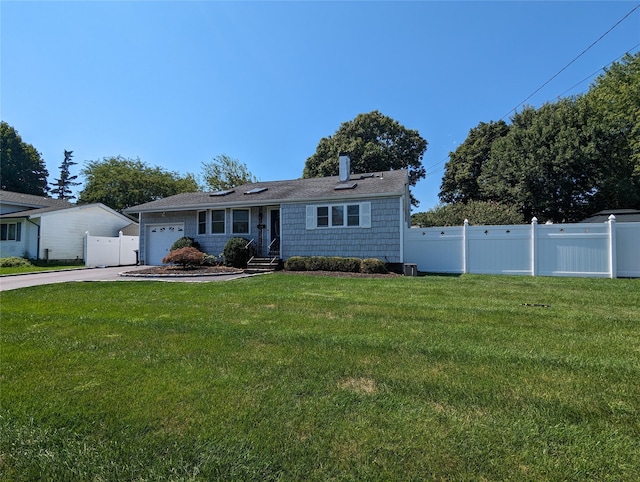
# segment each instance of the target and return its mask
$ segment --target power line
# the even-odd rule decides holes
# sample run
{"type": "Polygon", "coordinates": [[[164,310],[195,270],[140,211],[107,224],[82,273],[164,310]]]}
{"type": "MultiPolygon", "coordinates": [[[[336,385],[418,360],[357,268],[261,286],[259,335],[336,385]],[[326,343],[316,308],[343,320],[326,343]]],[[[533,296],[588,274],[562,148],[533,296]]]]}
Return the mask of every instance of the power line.
{"type": "MultiPolygon", "coordinates": [[[[568,92],[569,92],[579,85],[598,74],[602,70],[603,70],[607,67],[603,66],[591,74],[575,84],[557,96],[557,99],[559,99],[563,96],[568,92]]],[[[640,46],[640,43],[634,46],[626,52],[618,57],[607,65],[610,65],[619,60],[623,57],[631,52],[635,49],[640,46]]]]}
{"type": "Polygon", "coordinates": [[[526,98],[499,119],[503,120],[537,93],[541,90],[558,76],[601,40],[640,7],[639,3],[621,19],[595,41],[591,44],[559,71],[526,98]]]}

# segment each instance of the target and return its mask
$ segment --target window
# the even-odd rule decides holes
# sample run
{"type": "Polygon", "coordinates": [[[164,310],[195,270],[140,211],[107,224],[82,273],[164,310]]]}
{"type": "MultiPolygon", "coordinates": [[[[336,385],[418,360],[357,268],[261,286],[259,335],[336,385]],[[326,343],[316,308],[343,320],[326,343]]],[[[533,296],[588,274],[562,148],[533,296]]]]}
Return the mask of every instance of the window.
{"type": "Polygon", "coordinates": [[[249,209],[234,209],[232,212],[232,224],[233,234],[249,234],[249,209]]]}
{"type": "Polygon", "coordinates": [[[329,225],[329,218],[328,209],[330,209],[326,206],[320,206],[318,207],[317,208],[317,227],[328,227],[329,225]]]}
{"type": "Polygon", "coordinates": [[[199,211],[198,214],[198,233],[199,235],[203,235],[207,233],[207,221],[206,216],[207,212],[205,211],[199,211]]]}
{"type": "Polygon", "coordinates": [[[349,227],[371,228],[371,202],[364,202],[355,204],[340,204],[315,206],[311,205],[307,206],[307,214],[306,225],[307,229],[349,227]]]}
{"type": "Polygon", "coordinates": [[[360,204],[355,204],[353,205],[347,205],[347,226],[359,226],[360,222],[360,204]]]}
{"type": "Polygon", "coordinates": [[[211,213],[211,234],[225,234],[225,210],[212,210],[211,213]]]}
{"type": "Polygon", "coordinates": [[[340,205],[336,206],[332,206],[332,214],[331,225],[335,227],[344,225],[344,206],[340,205]]]}
{"type": "Polygon", "coordinates": [[[0,225],[0,240],[5,241],[9,240],[12,241],[21,241],[21,223],[10,223],[8,224],[4,224],[0,225]]]}

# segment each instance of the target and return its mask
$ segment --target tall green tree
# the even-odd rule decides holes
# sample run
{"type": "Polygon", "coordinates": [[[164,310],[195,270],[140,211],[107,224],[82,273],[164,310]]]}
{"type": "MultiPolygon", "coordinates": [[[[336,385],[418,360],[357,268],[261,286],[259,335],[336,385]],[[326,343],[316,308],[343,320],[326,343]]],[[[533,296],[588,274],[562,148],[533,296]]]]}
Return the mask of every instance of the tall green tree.
{"type": "Polygon", "coordinates": [[[28,194],[46,196],[48,190],[47,179],[48,173],[40,153],[30,144],[24,142],[16,130],[3,120],[0,124],[0,188],[4,190],[28,194]]]}
{"type": "MultiPolygon", "coordinates": [[[[426,175],[422,160],[428,144],[416,130],[407,129],[392,118],[385,116],[377,111],[359,115],[351,121],[343,122],[333,136],[322,138],[317,145],[316,152],[306,160],[303,174],[304,178],[331,176],[339,174],[339,155],[344,152],[349,154],[352,172],[359,173],[404,169],[408,170],[410,186],[413,186],[426,175]]],[[[416,207],[419,203],[412,195],[412,204],[416,207]]]]}
{"type": "Polygon", "coordinates": [[[495,140],[505,136],[510,129],[504,121],[492,122],[487,123],[482,122],[476,127],[470,130],[466,139],[454,152],[449,153],[449,160],[445,165],[445,170],[439,195],[440,200],[446,203],[455,203],[459,202],[466,203],[470,201],[481,201],[485,199],[478,184],[478,180],[485,165],[489,160],[492,146],[495,140]]]}
{"type": "Polygon", "coordinates": [[[194,176],[190,174],[183,176],[176,172],[167,171],[159,167],[150,166],[139,159],[129,159],[119,156],[87,162],[81,173],[86,179],[83,190],[79,194],[78,203],[91,203],[100,202],[120,212],[129,207],[184,192],[191,192],[198,191],[199,186],[194,176]]]}
{"type": "Polygon", "coordinates": [[[622,61],[612,64],[606,72],[598,77],[583,100],[592,113],[592,123],[597,126],[600,137],[601,162],[602,166],[594,198],[596,210],[619,208],[640,208],[640,51],[632,55],[626,55],[622,61]]]}
{"type": "Polygon", "coordinates": [[[221,191],[236,187],[244,184],[256,182],[257,178],[251,173],[245,164],[225,154],[217,156],[210,162],[202,162],[203,175],[207,188],[213,191],[221,191]]]}
{"type": "Polygon", "coordinates": [[[601,159],[597,134],[591,129],[589,109],[584,104],[573,99],[563,99],[557,102],[545,104],[540,109],[527,108],[514,116],[512,125],[507,135],[493,142],[490,159],[478,181],[481,191],[488,200],[520,206],[523,213],[524,221],[529,221],[533,215],[541,221],[570,222],[578,221],[590,213],[590,206],[600,169],[601,159]]]}
{"type": "Polygon", "coordinates": [[[74,181],[79,177],[76,175],[71,175],[70,170],[71,166],[78,164],[72,161],[73,151],[64,150],[64,159],[60,167],[60,177],[55,180],[55,187],[51,190],[51,194],[59,199],[70,200],[75,199],[76,196],[72,195],[72,187],[80,185],[82,183],[74,181]]]}

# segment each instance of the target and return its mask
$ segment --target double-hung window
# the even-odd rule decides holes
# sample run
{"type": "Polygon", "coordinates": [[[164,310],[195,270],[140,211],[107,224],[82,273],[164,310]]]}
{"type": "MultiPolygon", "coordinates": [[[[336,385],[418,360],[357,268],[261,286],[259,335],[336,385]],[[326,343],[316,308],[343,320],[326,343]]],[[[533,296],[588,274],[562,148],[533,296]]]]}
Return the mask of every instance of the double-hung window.
{"type": "Polygon", "coordinates": [[[207,233],[207,212],[205,211],[199,211],[198,214],[198,233],[199,235],[203,235],[207,233]]]}
{"type": "Polygon", "coordinates": [[[211,234],[225,234],[225,210],[211,210],[211,234]]]}
{"type": "Polygon", "coordinates": [[[233,234],[248,234],[249,232],[250,217],[248,209],[234,209],[232,212],[232,230],[233,234]]]}

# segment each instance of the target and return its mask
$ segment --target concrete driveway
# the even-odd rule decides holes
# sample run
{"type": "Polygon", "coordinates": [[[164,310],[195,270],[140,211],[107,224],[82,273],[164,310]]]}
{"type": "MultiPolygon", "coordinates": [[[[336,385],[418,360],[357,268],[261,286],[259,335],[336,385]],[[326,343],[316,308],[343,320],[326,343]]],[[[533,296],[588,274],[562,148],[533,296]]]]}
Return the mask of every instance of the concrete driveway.
{"type": "Polygon", "coordinates": [[[250,276],[245,274],[240,274],[216,276],[186,277],[175,277],[169,278],[155,277],[151,278],[125,277],[119,276],[119,273],[135,271],[137,267],[108,267],[106,268],[96,268],[78,269],[50,272],[44,272],[5,276],[0,277],[0,291],[4,291],[40,285],[49,284],[71,282],[108,281],[154,281],[177,282],[202,282],[225,281],[250,276]]]}

